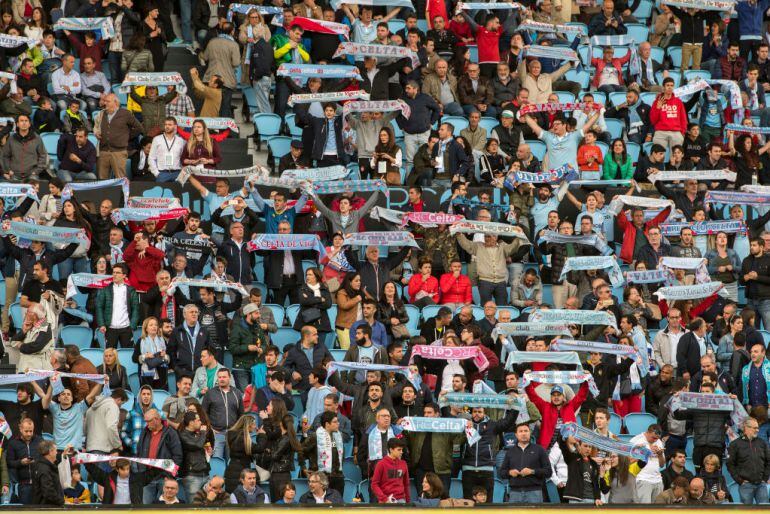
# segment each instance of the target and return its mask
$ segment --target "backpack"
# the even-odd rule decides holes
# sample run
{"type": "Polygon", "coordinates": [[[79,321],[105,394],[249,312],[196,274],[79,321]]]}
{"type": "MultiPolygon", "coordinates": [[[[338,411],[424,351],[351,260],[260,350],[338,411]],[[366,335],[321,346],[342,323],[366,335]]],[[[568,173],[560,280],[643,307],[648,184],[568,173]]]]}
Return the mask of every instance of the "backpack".
{"type": "Polygon", "coordinates": [[[249,80],[256,81],[266,76],[270,76],[274,67],[274,51],[271,45],[263,38],[259,38],[256,43],[250,44],[251,50],[249,56],[249,80]]]}

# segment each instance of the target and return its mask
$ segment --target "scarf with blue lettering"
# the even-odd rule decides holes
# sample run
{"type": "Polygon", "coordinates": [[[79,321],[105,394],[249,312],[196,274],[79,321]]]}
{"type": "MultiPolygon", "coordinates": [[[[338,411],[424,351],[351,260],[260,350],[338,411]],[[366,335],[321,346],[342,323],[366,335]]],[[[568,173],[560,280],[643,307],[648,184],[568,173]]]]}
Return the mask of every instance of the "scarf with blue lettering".
{"type": "Polygon", "coordinates": [[[400,248],[404,246],[408,246],[420,248],[411,233],[405,232],[371,231],[373,232],[364,232],[349,234],[344,238],[343,245],[348,246],[368,246],[372,245],[379,246],[396,247],[400,248]]]}
{"type": "Polygon", "coordinates": [[[667,269],[664,270],[660,269],[655,270],[631,271],[625,273],[626,279],[629,284],[641,284],[664,283],[668,285],[672,284],[674,278],[671,270],[667,269]]]}
{"type": "Polygon", "coordinates": [[[490,210],[493,209],[502,212],[506,213],[510,211],[510,205],[502,205],[483,202],[466,198],[466,197],[459,196],[450,202],[453,205],[457,205],[469,207],[474,208],[478,207],[490,210]]]}
{"type": "Polygon", "coordinates": [[[404,376],[419,390],[422,383],[419,373],[415,373],[407,366],[399,366],[370,363],[354,362],[331,361],[329,365],[329,376],[340,369],[354,371],[371,371],[392,372],[400,374],[404,376]]]}
{"type": "Polygon", "coordinates": [[[17,198],[26,197],[31,198],[36,201],[40,201],[35,190],[34,186],[27,184],[5,183],[0,183],[0,197],[7,198],[17,198]]]}
{"type": "Polygon", "coordinates": [[[617,262],[614,256],[610,255],[606,256],[590,256],[568,257],[562,270],[559,280],[562,281],[566,280],[566,276],[570,271],[585,270],[595,270],[597,269],[608,270],[610,281],[613,287],[617,287],[623,284],[623,275],[617,262]]]}
{"type": "Polygon", "coordinates": [[[263,5],[249,4],[233,3],[228,6],[227,20],[232,22],[233,14],[240,14],[247,15],[250,11],[255,10],[260,14],[264,16],[275,15],[282,15],[283,11],[282,7],[264,6],[263,5]]]}
{"type": "Polygon", "coordinates": [[[295,180],[332,181],[340,180],[345,178],[349,175],[349,171],[346,167],[339,165],[320,168],[288,169],[282,173],[282,177],[289,178],[295,180]]]}
{"type": "Polygon", "coordinates": [[[610,312],[606,311],[566,310],[568,309],[537,309],[530,313],[528,320],[529,322],[563,323],[579,325],[603,325],[610,326],[617,328],[615,315],[610,312]]]}
{"type": "Polygon", "coordinates": [[[78,244],[84,243],[89,241],[88,236],[84,229],[76,229],[65,227],[60,227],[40,225],[32,223],[12,221],[10,224],[10,229],[6,232],[0,228],[0,234],[5,236],[10,235],[14,235],[21,239],[51,243],[78,244]]]}
{"type": "Polygon", "coordinates": [[[658,289],[654,294],[661,300],[665,299],[669,303],[680,300],[686,300],[710,297],[718,292],[725,286],[720,282],[708,282],[703,284],[663,287],[658,289]]]}
{"type": "Polygon", "coordinates": [[[560,433],[563,438],[571,437],[609,453],[623,455],[646,462],[650,460],[653,456],[652,451],[648,448],[644,446],[633,446],[629,443],[600,435],[589,429],[579,426],[577,423],[572,422],[562,425],[560,433]]]}
{"type": "Polygon", "coordinates": [[[184,80],[179,72],[145,72],[137,73],[133,72],[127,74],[120,87],[121,93],[129,93],[132,87],[141,86],[154,86],[158,87],[165,86],[175,86],[178,93],[186,93],[187,87],[184,80]]]}
{"type": "Polygon", "coordinates": [[[764,207],[770,205],[770,194],[764,194],[748,193],[729,191],[707,191],[704,200],[704,204],[709,204],[746,205],[758,207],[764,207]]]}
{"type": "Polygon", "coordinates": [[[339,430],[334,432],[330,435],[323,427],[319,427],[316,431],[317,455],[317,462],[318,470],[328,474],[332,473],[333,455],[332,451],[336,450],[340,467],[343,465],[344,446],[342,436],[339,430]],[[332,446],[332,437],[335,443],[332,446]]]}
{"type": "Polygon", "coordinates": [[[343,180],[345,181],[322,182],[312,183],[311,190],[314,195],[323,194],[337,194],[347,192],[359,192],[380,191],[384,193],[386,197],[389,197],[389,190],[386,184],[383,180],[343,180]]]}
{"type": "Polygon", "coordinates": [[[570,335],[568,324],[558,323],[543,323],[521,322],[511,322],[507,323],[498,323],[493,330],[492,335],[494,340],[499,336],[511,336],[515,337],[526,336],[542,336],[565,335],[570,335]]]}
{"type": "Polygon", "coordinates": [[[594,397],[599,396],[599,390],[590,372],[581,370],[575,371],[541,371],[537,372],[529,371],[523,374],[520,381],[520,385],[525,388],[534,382],[552,384],[578,384],[587,383],[589,390],[594,397]]]}
{"type": "Polygon", "coordinates": [[[726,220],[724,221],[679,222],[666,223],[661,224],[659,228],[664,236],[669,237],[676,237],[680,235],[682,229],[687,228],[691,229],[694,235],[713,235],[719,232],[730,233],[739,233],[746,234],[747,228],[744,220],[726,220]]]}
{"type": "Polygon", "coordinates": [[[277,71],[277,76],[288,76],[294,78],[352,78],[360,81],[362,80],[360,72],[358,68],[354,66],[340,65],[325,65],[285,63],[280,65],[277,71]]]}
{"type": "Polygon", "coordinates": [[[511,191],[515,190],[514,184],[527,183],[544,184],[557,183],[566,180],[571,181],[579,177],[579,173],[569,164],[565,164],[559,168],[548,171],[533,173],[535,172],[524,172],[520,171],[510,173],[506,178],[504,182],[504,186],[511,191]]]}
{"type": "Polygon", "coordinates": [[[505,370],[512,370],[514,365],[519,364],[537,362],[541,362],[557,364],[571,365],[575,365],[579,371],[583,369],[579,356],[576,352],[539,352],[517,351],[513,351],[509,353],[505,366],[505,370]]]}
{"type": "Polygon", "coordinates": [[[472,446],[482,438],[469,422],[469,421],[462,418],[450,418],[414,417],[408,416],[401,419],[400,424],[400,428],[405,431],[414,432],[449,433],[465,433],[468,444],[472,446]]]}
{"type": "Polygon", "coordinates": [[[326,250],[317,235],[313,234],[260,234],[247,243],[247,250],[251,252],[256,251],[314,250],[319,253],[319,259],[326,257],[326,250]]]}
{"type": "Polygon", "coordinates": [[[185,208],[164,209],[144,208],[122,208],[113,210],[111,217],[113,223],[118,224],[121,222],[127,222],[132,221],[137,222],[149,220],[162,221],[181,218],[187,216],[189,209],[185,208]]]}
{"type": "Polygon", "coordinates": [[[553,59],[561,61],[574,61],[579,62],[580,58],[577,52],[570,48],[539,45],[531,45],[523,51],[526,57],[553,59]]]}
{"type": "MultiPolygon", "coordinates": [[[[472,390],[474,394],[498,396],[506,396],[512,400],[514,407],[518,411],[516,424],[526,423],[530,421],[530,418],[527,407],[527,397],[523,394],[498,393],[489,386],[482,380],[475,380],[472,390]]],[[[479,405],[483,407],[485,405],[479,405]]]]}
{"type": "Polygon", "coordinates": [[[581,244],[593,247],[603,255],[610,255],[613,253],[611,249],[604,238],[597,234],[583,235],[567,235],[561,234],[555,231],[547,230],[540,237],[537,242],[538,246],[543,242],[558,244],[581,244]]]}
{"type": "Polygon", "coordinates": [[[707,268],[707,262],[705,258],[693,258],[673,257],[667,256],[661,258],[659,262],[659,269],[667,269],[671,270],[678,269],[695,270],[696,283],[704,283],[709,281],[710,277],[707,268]]]}

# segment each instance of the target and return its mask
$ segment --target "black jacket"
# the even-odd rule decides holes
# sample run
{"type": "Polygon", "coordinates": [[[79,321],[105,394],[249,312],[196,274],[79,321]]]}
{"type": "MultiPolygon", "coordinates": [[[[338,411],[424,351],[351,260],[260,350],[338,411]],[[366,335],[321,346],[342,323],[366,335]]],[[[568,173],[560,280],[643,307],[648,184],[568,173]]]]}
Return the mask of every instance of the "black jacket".
{"type": "Polygon", "coordinates": [[[294,324],[294,329],[300,331],[304,325],[312,325],[320,332],[331,332],[332,328],[330,322],[327,311],[333,304],[331,293],[325,284],[320,284],[320,298],[316,296],[311,288],[304,283],[299,289],[298,301],[300,306],[299,312],[294,324]],[[316,313],[313,309],[320,309],[320,318],[313,320],[312,319],[316,313]],[[303,319],[303,315],[307,316],[308,322],[303,319]]]}
{"type": "Polygon", "coordinates": [[[694,442],[695,446],[723,447],[725,438],[725,424],[729,419],[730,413],[715,411],[697,411],[679,410],[673,413],[673,418],[681,420],[692,420],[692,426],[694,442]]]}
{"type": "MultiPolygon", "coordinates": [[[[267,251],[262,253],[264,257],[263,261],[265,282],[268,288],[273,289],[278,289],[283,286],[284,251],[267,251]]],[[[294,273],[298,285],[303,282],[302,269],[302,259],[310,256],[310,254],[304,251],[290,251],[294,266],[294,273]]]]}
{"type": "Polygon", "coordinates": [[[201,326],[194,342],[190,340],[190,336],[185,328],[186,323],[184,321],[174,328],[168,342],[167,351],[171,359],[170,364],[178,375],[184,372],[191,374],[201,365],[200,359],[202,350],[210,345],[210,340],[205,330],[201,326]]]}
{"type": "Polygon", "coordinates": [[[629,358],[622,359],[618,364],[614,355],[610,355],[596,366],[589,363],[585,364],[585,369],[590,372],[593,377],[600,394],[596,397],[590,394],[584,404],[584,408],[595,408],[601,406],[606,407],[611,394],[615,387],[618,377],[629,370],[635,361],[629,358]]]}
{"type": "Polygon", "coordinates": [[[681,474],[677,473],[672,467],[670,463],[661,473],[663,479],[663,483],[664,489],[669,489],[674,479],[680,476],[685,477],[688,481],[688,482],[694,478],[694,474],[685,468],[684,467],[681,474]]]}
{"type": "Polygon", "coordinates": [[[662,383],[659,376],[648,383],[645,393],[646,397],[645,408],[646,412],[658,417],[659,413],[659,408],[661,401],[665,396],[670,395],[673,385],[671,380],[665,384],[662,383]]]}
{"type": "Polygon", "coordinates": [[[253,280],[252,270],[254,263],[254,258],[247,248],[247,242],[245,239],[240,248],[232,239],[228,238],[218,248],[219,254],[227,259],[226,273],[233,277],[234,281],[244,284],[250,284],[253,280]]]}
{"type": "Polygon", "coordinates": [[[357,65],[360,71],[362,79],[361,86],[370,96],[371,100],[389,100],[389,80],[401,67],[400,60],[389,64],[378,66],[373,80],[370,80],[367,70],[362,62],[357,65]]]}
{"type": "Polygon", "coordinates": [[[80,245],[74,242],[63,249],[51,251],[44,247],[42,254],[38,260],[32,250],[28,248],[21,248],[15,244],[14,245],[8,236],[2,238],[3,244],[7,253],[19,262],[19,274],[18,285],[20,292],[26,283],[27,276],[32,276],[32,271],[34,264],[40,260],[45,261],[50,270],[55,265],[62,262],[70,257],[80,245]]]}
{"type": "Polygon", "coordinates": [[[385,259],[380,259],[376,268],[367,260],[359,260],[357,250],[349,246],[345,251],[345,255],[350,265],[354,267],[361,276],[362,289],[364,290],[375,299],[379,300],[382,287],[384,283],[390,280],[389,276],[392,269],[397,266],[405,259],[410,247],[406,246],[397,253],[390,253],[385,259]]]}
{"type": "Polygon", "coordinates": [[[41,505],[64,506],[64,501],[63,491],[60,482],[57,465],[41,457],[33,463],[32,476],[32,505],[41,505]]]}
{"type": "MultiPolygon", "coordinates": [[[[740,398],[741,392],[741,388],[737,387],[735,382],[730,374],[719,370],[718,370],[718,384],[725,394],[737,394],[740,398]]],[[[690,392],[699,392],[703,377],[703,373],[702,370],[691,376],[690,381],[690,392]]]]}
{"type": "Polygon", "coordinates": [[[274,51],[269,42],[262,38],[258,38],[256,42],[250,44],[251,52],[249,56],[249,77],[251,81],[255,81],[267,76],[270,76],[274,67],[274,51]]]}
{"type": "Polygon", "coordinates": [[[243,434],[239,432],[226,431],[226,440],[230,459],[224,474],[227,491],[234,491],[238,484],[240,474],[243,469],[251,468],[254,456],[257,452],[257,445],[252,443],[250,451],[247,452],[244,442],[243,434]]]}
{"type": "Polygon", "coordinates": [[[335,143],[336,155],[342,160],[345,154],[342,136],[343,121],[341,116],[337,116],[333,121],[334,135],[329,134],[329,123],[326,117],[321,118],[310,116],[310,130],[312,130],[313,141],[311,155],[312,159],[321,160],[324,156],[324,151],[328,137],[335,137],[335,143]]]}
{"type": "MultiPolygon", "coordinates": [[[[114,503],[118,476],[117,470],[113,470],[107,474],[100,466],[92,464],[85,464],[90,479],[103,487],[104,491],[104,495],[101,503],[110,505],[114,503]]],[[[129,476],[129,492],[132,505],[141,504],[143,500],[143,488],[145,484],[145,474],[133,472],[129,476]]]]}
{"type": "MultiPolygon", "coordinates": [[[[325,502],[332,504],[343,504],[343,499],[340,493],[333,489],[328,489],[325,494],[325,502]]],[[[308,491],[300,497],[299,502],[301,504],[317,504],[313,494],[309,491],[308,491]]]]}
{"type": "MultiPolygon", "coordinates": [[[[171,428],[164,422],[157,450],[156,459],[170,459],[177,465],[181,467],[184,463],[183,449],[177,431],[171,428]]],[[[137,446],[137,457],[148,457],[150,448],[151,438],[151,432],[146,426],[142,431],[137,446]]],[[[145,479],[147,483],[164,476],[171,476],[163,470],[142,465],[138,465],[137,470],[145,475],[145,479]]]]}
{"type": "Polygon", "coordinates": [[[317,343],[313,349],[313,362],[310,363],[305,353],[301,348],[301,343],[299,341],[289,349],[284,366],[290,373],[297,371],[302,377],[299,382],[292,381],[294,388],[305,392],[309,388],[308,377],[313,368],[320,365],[327,356],[331,360],[333,360],[330,353],[326,347],[322,342],[317,343]]]}
{"type": "MultiPolygon", "coordinates": [[[[559,439],[559,444],[565,461],[568,467],[568,478],[567,483],[563,491],[564,498],[583,499],[583,467],[581,463],[582,459],[579,454],[571,451],[563,439],[559,439]]],[[[593,498],[584,498],[588,500],[596,500],[601,499],[601,493],[608,493],[611,487],[600,477],[598,464],[594,460],[589,458],[586,462],[590,465],[591,480],[593,488],[593,498]]]]}
{"type": "Polygon", "coordinates": [[[764,253],[759,257],[749,255],[743,260],[739,277],[739,283],[746,286],[746,298],[755,300],[766,299],[770,298],[770,254],[764,253]],[[744,276],[751,271],[756,271],[758,275],[756,279],[748,281],[744,281],[744,276]]]}
{"type": "MultiPolygon", "coordinates": [[[[459,175],[469,181],[474,178],[472,174],[471,160],[461,145],[453,138],[446,144],[443,156],[444,163],[443,173],[436,169],[435,177],[441,179],[450,179],[455,175],[459,175]]],[[[434,160],[438,157],[441,141],[434,145],[431,156],[434,160]]]]}
{"type": "Polygon", "coordinates": [[[187,430],[179,430],[179,437],[183,453],[183,463],[179,471],[179,476],[183,477],[190,476],[208,476],[210,467],[206,457],[204,448],[207,441],[207,432],[201,432],[197,433],[187,430]]]}
{"type": "Polygon", "coordinates": [[[649,118],[650,106],[640,101],[638,106],[636,108],[642,123],[642,127],[631,127],[629,108],[625,107],[619,109],[615,106],[608,109],[605,114],[605,117],[610,118],[623,119],[627,131],[633,135],[639,133],[644,140],[651,129],[649,118]],[[637,129],[633,133],[631,129],[637,129]]]}
{"type": "Polygon", "coordinates": [[[676,357],[677,367],[677,375],[682,376],[687,372],[692,377],[700,371],[700,347],[693,332],[688,332],[681,337],[677,346],[677,353],[676,357]]]}
{"type": "Polygon", "coordinates": [[[31,483],[34,465],[34,462],[27,465],[22,465],[21,460],[26,457],[35,460],[39,457],[38,446],[43,439],[39,436],[34,435],[32,439],[29,443],[24,442],[18,437],[14,437],[7,442],[6,451],[6,459],[9,472],[14,483],[27,484],[31,483]]]}
{"type": "Polygon", "coordinates": [[[506,450],[502,465],[500,466],[498,477],[502,480],[508,480],[509,488],[515,490],[541,490],[545,482],[552,474],[552,469],[548,455],[545,449],[541,446],[535,443],[531,443],[523,450],[517,443],[506,450]],[[513,477],[509,476],[509,470],[520,470],[527,468],[534,470],[534,474],[524,477],[513,477]]]}
{"type": "Polygon", "coordinates": [[[466,443],[462,457],[462,465],[474,467],[487,467],[494,466],[496,453],[493,449],[499,435],[510,430],[514,427],[519,412],[515,410],[508,410],[505,417],[496,421],[492,421],[485,417],[480,423],[472,422],[473,426],[477,431],[481,438],[478,442],[472,445],[466,443]]]}
{"type": "Polygon", "coordinates": [[[727,468],[732,478],[739,484],[746,482],[757,484],[763,483],[770,479],[770,447],[767,442],[757,438],[749,440],[744,436],[730,443],[729,448],[729,458],[727,462],[727,468]]]}
{"type": "MultiPolygon", "coordinates": [[[[197,0],[193,3],[191,19],[193,27],[196,32],[200,30],[209,30],[210,7],[208,0],[197,0]]],[[[220,3],[219,2],[217,10],[219,18],[227,17],[227,8],[220,3]]]]}
{"type": "Polygon", "coordinates": [[[438,105],[433,98],[426,94],[422,93],[418,93],[414,99],[410,98],[406,95],[401,99],[409,106],[411,113],[408,119],[401,114],[395,119],[399,126],[405,133],[412,134],[418,134],[426,132],[430,130],[431,126],[439,120],[441,116],[441,111],[438,105]]]}

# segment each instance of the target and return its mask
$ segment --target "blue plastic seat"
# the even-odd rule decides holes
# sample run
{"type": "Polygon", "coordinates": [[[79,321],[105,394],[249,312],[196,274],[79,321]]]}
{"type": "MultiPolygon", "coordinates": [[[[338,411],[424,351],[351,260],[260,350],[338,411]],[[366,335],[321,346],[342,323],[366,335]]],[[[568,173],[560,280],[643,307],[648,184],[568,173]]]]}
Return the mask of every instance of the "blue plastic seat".
{"type": "Polygon", "coordinates": [[[252,121],[255,126],[255,133],[258,137],[258,149],[260,148],[259,144],[263,141],[267,142],[272,138],[279,135],[282,123],[282,119],[278,114],[272,113],[257,113],[252,116],[252,121]]]}
{"type": "Polygon", "coordinates": [[[76,325],[62,327],[59,336],[60,340],[64,345],[71,344],[77,345],[80,350],[90,348],[93,338],[93,331],[88,327],[76,325]]]}
{"type": "Polygon", "coordinates": [[[286,315],[288,319],[288,324],[293,327],[299,313],[300,307],[298,304],[291,304],[285,309],[286,315]]]}
{"type": "Polygon", "coordinates": [[[610,92],[609,95],[609,101],[613,106],[617,106],[622,104],[626,102],[626,92],[610,92]]]}
{"type": "Polygon", "coordinates": [[[47,132],[40,135],[41,136],[44,146],[48,155],[52,157],[56,157],[57,153],[57,149],[59,138],[62,137],[60,133],[47,132]]]}
{"type": "Polygon", "coordinates": [[[406,304],[405,306],[409,317],[409,321],[407,323],[407,327],[410,332],[417,332],[421,313],[419,308],[414,305],[410,304],[406,304]]]}
{"type": "Polygon", "coordinates": [[[220,457],[211,457],[209,462],[210,468],[209,477],[212,478],[215,476],[223,477],[225,470],[227,466],[225,460],[220,457]]]}
{"type": "Polygon", "coordinates": [[[607,129],[612,139],[621,138],[622,136],[625,124],[622,120],[611,118],[606,118],[605,121],[607,129]]]}
{"type": "Polygon", "coordinates": [[[641,146],[638,143],[628,142],[626,144],[628,154],[631,158],[635,167],[637,164],[641,150],[641,146]]]}
{"type": "Polygon", "coordinates": [[[453,132],[454,136],[459,136],[462,130],[468,127],[469,123],[467,118],[460,116],[443,116],[441,119],[441,123],[451,123],[454,128],[453,132]]]}
{"type": "Polygon", "coordinates": [[[271,309],[275,322],[278,327],[282,326],[284,321],[285,313],[284,307],[276,304],[265,304],[265,306],[271,309]]]}
{"type": "Polygon", "coordinates": [[[547,149],[546,145],[542,141],[536,140],[526,140],[525,143],[529,145],[532,153],[538,160],[542,161],[545,156],[547,149]]]}
{"type": "Polygon", "coordinates": [[[291,136],[295,138],[300,138],[303,132],[301,128],[296,125],[296,115],[293,113],[287,113],[285,117],[286,124],[289,129],[291,136]]]}
{"type": "Polygon", "coordinates": [[[481,118],[480,122],[480,126],[487,130],[487,136],[489,137],[494,129],[500,124],[496,118],[486,117],[486,116],[481,118]]]}
{"type": "Polygon", "coordinates": [[[649,34],[649,27],[643,24],[639,23],[628,23],[624,25],[626,25],[627,31],[627,35],[632,38],[636,45],[647,41],[649,34]]]}
{"type": "Polygon", "coordinates": [[[15,388],[13,389],[0,389],[0,401],[17,402],[18,398],[17,397],[17,392],[15,388]]]}
{"type": "Polygon", "coordinates": [[[271,335],[272,344],[278,347],[282,352],[286,345],[297,343],[300,339],[300,333],[292,328],[280,327],[277,332],[271,335]]]}
{"type": "Polygon", "coordinates": [[[681,68],[682,64],[682,47],[668,47],[667,52],[668,56],[672,61],[672,65],[676,68],[681,68]]]}
{"type": "Polygon", "coordinates": [[[555,91],[554,93],[556,94],[559,99],[560,104],[561,103],[571,103],[575,101],[575,98],[573,94],[569,92],[563,91],[555,91]]]}
{"type": "Polygon", "coordinates": [[[125,367],[127,374],[138,373],[138,364],[132,361],[134,349],[118,349],[118,359],[121,365],[125,367]]]}
{"type": "Polygon", "coordinates": [[[611,411],[610,416],[609,429],[612,433],[617,434],[621,432],[622,426],[622,418],[617,414],[611,411]]]}
{"type": "Polygon", "coordinates": [[[274,136],[267,141],[269,150],[274,159],[274,165],[277,170],[280,158],[281,158],[289,153],[292,140],[292,138],[287,136],[274,136]]]}
{"type": "Polygon", "coordinates": [[[88,348],[86,349],[81,349],[80,351],[81,355],[92,363],[96,368],[103,363],[103,349],[92,349],[88,348]]]}
{"type": "Polygon", "coordinates": [[[650,425],[657,423],[657,418],[649,413],[630,413],[623,418],[623,422],[629,434],[636,435],[640,433],[645,432],[650,425]]]}

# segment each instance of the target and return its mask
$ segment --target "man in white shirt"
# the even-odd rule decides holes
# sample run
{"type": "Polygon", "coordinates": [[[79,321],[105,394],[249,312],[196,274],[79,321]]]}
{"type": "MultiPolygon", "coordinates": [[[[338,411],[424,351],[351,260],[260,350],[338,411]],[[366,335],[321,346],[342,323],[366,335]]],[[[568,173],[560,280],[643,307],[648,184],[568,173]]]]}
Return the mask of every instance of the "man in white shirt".
{"type": "MultiPolygon", "coordinates": [[[[56,101],[59,111],[65,111],[68,107],[69,99],[78,98],[82,90],[81,78],[79,73],[74,70],[75,58],[71,54],[67,54],[62,57],[62,67],[58,69],[52,74],[51,79],[53,91],[53,100],[56,101]]],[[[81,101],[81,111],[86,109],[85,102],[81,101]]]]}
{"type": "Polygon", "coordinates": [[[634,446],[643,446],[647,448],[652,452],[652,456],[636,477],[635,492],[635,503],[642,504],[651,504],[654,500],[664,489],[662,476],[660,470],[665,464],[665,457],[664,452],[665,446],[661,438],[662,431],[659,425],[651,424],[646,431],[634,437],[630,440],[630,444],[634,446]]]}
{"type": "Polygon", "coordinates": [[[182,167],[181,156],[185,146],[185,141],[177,133],[177,123],[175,118],[171,117],[167,117],[164,122],[164,128],[163,133],[154,137],[148,159],[150,171],[156,178],[156,182],[171,182],[175,181],[182,167]]]}
{"type": "Polygon", "coordinates": [[[137,328],[139,321],[139,299],[136,290],[125,283],[128,272],[128,266],[124,263],[114,264],[112,272],[113,283],[109,286],[100,290],[97,295],[96,304],[96,315],[98,328],[105,336],[107,347],[116,348],[119,341],[122,348],[133,348],[133,329],[137,328]]]}

